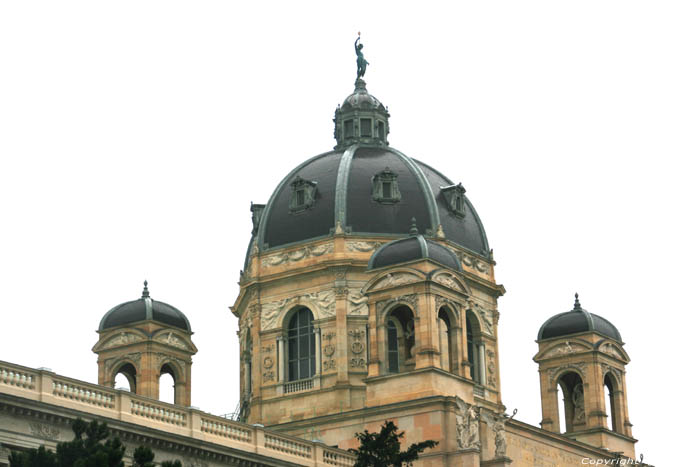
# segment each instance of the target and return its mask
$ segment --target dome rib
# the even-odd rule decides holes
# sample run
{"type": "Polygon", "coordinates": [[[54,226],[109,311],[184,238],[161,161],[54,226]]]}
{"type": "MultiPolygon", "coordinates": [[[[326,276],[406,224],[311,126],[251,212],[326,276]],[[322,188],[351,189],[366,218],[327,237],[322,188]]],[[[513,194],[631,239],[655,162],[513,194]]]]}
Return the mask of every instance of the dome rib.
{"type": "Polygon", "coordinates": [[[344,232],[347,226],[346,220],[347,206],[347,192],[353,158],[356,151],[359,146],[357,143],[347,148],[344,152],[339,165],[336,183],[335,216],[334,226],[339,223],[344,232]]]}
{"type": "Polygon", "coordinates": [[[401,152],[393,148],[389,147],[386,149],[396,155],[405,162],[416,178],[422,190],[428,206],[429,217],[431,222],[431,227],[433,234],[436,232],[440,223],[437,204],[431,188],[426,176],[419,166],[415,162],[413,159],[405,155],[401,152]]]}

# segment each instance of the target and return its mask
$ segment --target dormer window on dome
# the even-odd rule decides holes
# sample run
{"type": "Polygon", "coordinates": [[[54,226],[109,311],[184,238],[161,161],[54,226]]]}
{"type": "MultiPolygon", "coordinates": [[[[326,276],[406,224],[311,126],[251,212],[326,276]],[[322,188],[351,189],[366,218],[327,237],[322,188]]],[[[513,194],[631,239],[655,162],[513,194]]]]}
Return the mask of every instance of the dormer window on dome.
{"type": "Polygon", "coordinates": [[[460,182],[459,184],[445,187],[440,187],[441,192],[446,203],[449,211],[456,216],[460,218],[464,218],[467,211],[466,200],[464,195],[466,191],[460,182]]]}
{"type": "Polygon", "coordinates": [[[291,212],[300,212],[309,209],[314,206],[317,190],[317,182],[306,180],[298,176],[291,182],[292,195],[290,199],[289,207],[291,212]]]}
{"type": "Polygon", "coordinates": [[[398,185],[398,175],[388,167],[372,177],[372,185],[373,189],[372,196],[373,200],[380,203],[391,204],[398,203],[401,199],[401,194],[398,185]]]}

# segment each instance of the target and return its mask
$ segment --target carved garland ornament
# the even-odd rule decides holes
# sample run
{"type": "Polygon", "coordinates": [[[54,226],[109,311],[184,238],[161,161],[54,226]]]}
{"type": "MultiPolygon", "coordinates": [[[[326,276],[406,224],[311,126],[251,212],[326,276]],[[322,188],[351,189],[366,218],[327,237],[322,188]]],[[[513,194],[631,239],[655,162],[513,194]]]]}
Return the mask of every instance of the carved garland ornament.
{"type": "Polygon", "coordinates": [[[398,303],[405,303],[411,305],[415,311],[417,304],[418,299],[417,294],[411,294],[409,295],[404,295],[396,297],[390,299],[377,302],[376,306],[377,308],[377,313],[380,314],[389,306],[398,303]]]}
{"type": "Polygon", "coordinates": [[[611,366],[605,363],[604,362],[601,366],[603,371],[603,376],[609,372],[612,372],[617,379],[618,383],[621,384],[622,382],[622,376],[624,372],[624,371],[617,368],[611,366]]]}
{"type": "Polygon", "coordinates": [[[493,327],[494,323],[493,312],[485,308],[480,304],[473,300],[469,300],[469,306],[471,311],[480,316],[481,320],[484,325],[483,332],[493,337],[493,327]]]}
{"type": "Polygon", "coordinates": [[[49,425],[38,422],[29,422],[29,428],[32,435],[40,438],[52,440],[57,440],[59,436],[59,428],[49,425]]]}
{"type": "Polygon", "coordinates": [[[575,369],[579,371],[581,376],[584,383],[586,382],[586,378],[585,365],[582,363],[571,363],[548,369],[549,382],[552,384],[555,382],[555,378],[562,372],[566,369],[575,369]]]}
{"type": "Polygon", "coordinates": [[[300,261],[307,258],[320,256],[334,252],[334,245],[332,242],[310,247],[306,247],[286,253],[282,253],[274,255],[268,256],[262,259],[262,265],[264,268],[277,266],[300,261]]]}
{"type": "Polygon", "coordinates": [[[434,281],[444,286],[460,292],[464,291],[463,289],[455,278],[450,274],[440,274],[434,277],[434,281]]]}
{"type": "Polygon", "coordinates": [[[331,290],[309,293],[273,302],[262,304],[261,325],[261,330],[265,331],[273,328],[275,325],[281,312],[291,304],[298,304],[303,299],[313,302],[320,313],[321,319],[335,315],[335,292],[331,290]]]}
{"type": "Polygon", "coordinates": [[[486,273],[488,270],[488,265],[484,262],[476,258],[470,256],[463,253],[458,253],[461,259],[463,265],[471,269],[474,269],[482,273],[486,273]]]}
{"type": "Polygon", "coordinates": [[[352,252],[370,252],[375,250],[383,244],[379,242],[353,241],[348,241],[346,244],[347,251],[352,252]]]}
{"type": "Polygon", "coordinates": [[[401,273],[394,273],[396,274],[389,273],[376,284],[372,289],[381,289],[409,283],[418,281],[418,277],[412,274],[399,272],[401,273]]]}

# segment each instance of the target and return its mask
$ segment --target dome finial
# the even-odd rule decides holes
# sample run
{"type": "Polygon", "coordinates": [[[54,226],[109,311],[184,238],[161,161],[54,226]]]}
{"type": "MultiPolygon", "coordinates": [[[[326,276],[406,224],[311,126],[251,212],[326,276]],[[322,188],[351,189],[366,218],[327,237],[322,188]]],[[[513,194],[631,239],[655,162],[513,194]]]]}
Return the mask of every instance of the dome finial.
{"type": "Polygon", "coordinates": [[[579,294],[577,293],[575,293],[575,301],[573,310],[578,311],[582,311],[582,309],[579,300],[579,294]]]}
{"type": "Polygon", "coordinates": [[[143,291],[142,296],[143,299],[151,297],[148,289],[148,284],[147,280],[144,280],[144,287],[143,291]]]}
{"type": "Polygon", "coordinates": [[[411,226],[409,231],[409,235],[412,236],[416,236],[418,235],[418,231],[415,217],[412,217],[411,220],[411,226]]]}

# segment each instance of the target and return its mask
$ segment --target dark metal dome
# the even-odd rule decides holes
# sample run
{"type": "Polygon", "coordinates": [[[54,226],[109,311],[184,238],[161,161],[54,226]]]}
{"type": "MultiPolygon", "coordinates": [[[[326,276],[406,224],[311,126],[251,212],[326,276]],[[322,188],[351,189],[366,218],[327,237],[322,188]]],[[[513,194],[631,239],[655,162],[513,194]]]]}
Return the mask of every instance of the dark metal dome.
{"type": "Polygon", "coordinates": [[[560,337],[585,332],[595,331],[619,342],[622,342],[620,334],[616,327],[606,319],[589,312],[582,308],[578,299],[578,294],[576,294],[574,308],[570,311],[558,314],[547,320],[541,327],[538,334],[538,340],[560,337]]]}
{"type": "Polygon", "coordinates": [[[107,312],[102,319],[99,326],[99,331],[145,320],[151,320],[187,331],[191,332],[190,324],[186,316],[180,311],[169,304],[151,299],[146,280],[144,283],[144,289],[141,298],[137,300],[126,302],[116,306],[107,312]]]}
{"type": "Polygon", "coordinates": [[[375,269],[408,262],[420,259],[431,259],[436,262],[452,269],[460,271],[462,270],[460,262],[456,255],[449,249],[437,243],[430,240],[426,240],[422,235],[414,235],[409,237],[393,241],[384,245],[375,252],[369,260],[368,269],[375,269]]]}
{"type": "Polygon", "coordinates": [[[446,239],[484,257],[489,257],[489,247],[485,232],[475,209],[463,194],[463,188],[429,166],[413,159],[390,147],[370,147],[356,144],[343,151],[334,151],[317,156],[303,163],[287,175],[276,188],[264,209],[256,230],[259,251],[327,236],[338,228],[355,235],[386,235],[403,236],[411,218],[415,217],[419,232],[429,237],[438,235],[440,225],[446,239]],[[398,196],[385,200],[373,196],[377,177],[384,172],[394,174],[398,196]],[[309,183],[309,205],[297,210],[293,208],[296,183],[309,183]],[[461,203],[462,211],[455,209],[454,202],[461,203]]]}
{"type": "Polygon", "coordinates": [[[335,112],[335,135],[338,143],[335,150],[309,159],[290,172],[279,184],[266,205],[252,205],[255,245],[251,242],[246,260],[253,250],[262,251],[329,236],[339,232],[360,236],[391,236],[399,238],[404,236],[406,227],[415,217],[419,233],[429,237],[440,237],[486,258],[491,255],[485,232],[476,211],[464,195],[465,189],[426,164],[411,158],[388,146],[386,139],[388,132],[388,111],[381,102],[367,92],[364,80],[357,79],[354,91],[335,112]]]}

